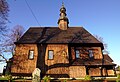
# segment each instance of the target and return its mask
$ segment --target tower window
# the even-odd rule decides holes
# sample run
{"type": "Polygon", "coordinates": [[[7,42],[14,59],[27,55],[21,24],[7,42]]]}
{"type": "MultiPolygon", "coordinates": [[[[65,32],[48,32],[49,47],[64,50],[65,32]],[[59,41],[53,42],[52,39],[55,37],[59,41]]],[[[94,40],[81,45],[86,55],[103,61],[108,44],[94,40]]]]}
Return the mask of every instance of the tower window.
{"type": "Polygon", "coordinates": [[[34,50],[29,50],[29,54],[28,58],[31,59],[35,58],[34,57],[34,50]]]}
{"type": "Polygon", "coordinates": [[[78,50],[76,50],[76,58],[80,58],[80,51],[78,50]]]}
{"type": "Polygon", "coordinates": [[[48,59],[53,59],[54,51],[52,50],[48,50],[48,59]]]}

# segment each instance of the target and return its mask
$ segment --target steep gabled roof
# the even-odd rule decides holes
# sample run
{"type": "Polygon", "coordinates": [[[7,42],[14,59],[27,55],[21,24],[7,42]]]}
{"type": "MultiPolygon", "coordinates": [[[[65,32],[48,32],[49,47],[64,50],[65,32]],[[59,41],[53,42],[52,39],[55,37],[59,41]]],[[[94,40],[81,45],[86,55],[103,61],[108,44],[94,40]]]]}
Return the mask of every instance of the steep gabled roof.
{"type": "Polygon", "coordinates": [[[111,58],[108,54],[105,54],[103,55],[105,60],[110,62],[114,62],[113,61],[111,58]]]}
{"type": "Polygon", "coordinates": [[[61,30],[57,27],[33,27],[29,28],[25,34],[19,39],[20,40],[15,43],[96,43],[100,44],[98,43],[103,44],[99,41],[87,31],[82,27],[70,27],[66,30],[61,30]]]}

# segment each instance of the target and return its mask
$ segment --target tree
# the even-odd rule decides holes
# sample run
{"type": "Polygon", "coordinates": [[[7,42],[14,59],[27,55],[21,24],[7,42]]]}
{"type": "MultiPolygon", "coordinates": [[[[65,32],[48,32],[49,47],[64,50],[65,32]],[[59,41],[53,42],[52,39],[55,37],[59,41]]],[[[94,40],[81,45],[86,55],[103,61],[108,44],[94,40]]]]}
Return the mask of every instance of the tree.
{"type": "MultiPolygon", "coordinates": [[[[2,54],[4,49],[2,45],[4,40],[3,33],[4,35],[7,30],[6,24],[8,21],[8,15],[9,9],[8,4],[6,0],[0,0],[0,55],[2,54]]],[[[5,59],[4,56],[0,56],[0,58],[1,59],[5,59]]],[[[3,60],[0,60],[1,62],[3,60]]]]}
{"type": "Polygon", "coordinates": [[[102,43],[103,43],[104,48],[103,52],[104,54],[108,54],[109,53],[107,49],[108,47],[108,45],[104,42],[103,38],[97,35],[94,35],[94,37],[102,43]]]}
{"type": "Polygon", "coordinates": [[[8,21],[8,15],[9,9],[8,4],[6,0],[0,0],[0,35],[6,31],[6,24],[8,21]]]}
{"type": "Polygon", "coordinates": [[[14,54],[15,46],[14,42],[18,41],[23,34],[24,33],[24,29],[21,25],[17,25],[13,27],[8,34],[4,34],[5,39],[6,38],[2,44],[1,43],[2,49],[0,49],[1,51],[0,55],[2,58],[3,59],[6,61],[7,61],[7,58],[4,56],[8,53],[13,56],[14,54]]]}

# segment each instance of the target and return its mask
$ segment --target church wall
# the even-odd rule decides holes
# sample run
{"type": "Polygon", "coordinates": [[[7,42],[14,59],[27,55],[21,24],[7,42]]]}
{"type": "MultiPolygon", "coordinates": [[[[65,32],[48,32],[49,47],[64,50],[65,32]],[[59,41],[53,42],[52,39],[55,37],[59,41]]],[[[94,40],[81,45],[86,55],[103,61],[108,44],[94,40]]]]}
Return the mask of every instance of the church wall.
{"type": "Polygon", "coordinates": [[[60,74],[66,77],[69,77],[68,73],[69,73],[68,65],[69,63],[68,49],[68,45],[66,44],[48,44],[46,49],[45,58],[45,63],[47,66],[46,70],[47,68],[46,74],[48,74],[55,75],[60,74]],[[48,59],[48,52],[49,50],[53,50],[54,53],[53,58],[54,59],[48,59]]]}
{"type": "Polygon", "coordinates": [[[85,66],[70,66],[69,68],[69,72],[70,78],[84,78],[86,74],[86,70],[85,66]]]}
{"type": "Polygon", "coordinates": [[[101,76],[101,72],[100,68],[90,68],[89,71],[89,75],[92,76],[101,76]]]}
{"type": "Polygon", "coordinates": [[[88,50],[92,50],[93,52],[94,59],[102,59],[103,58],[102,54],[101,47],[71,47],[71,52],[72,60],[76,59],[75,58],[75,50],[79,50],[80,58],[81,59],[89,59],[89,54],[88,50]]]}
{"type": "Polygon", "coordinates": [[[13,62],[12,66],[11,71],[13,74],[16,73],[22,73],[20,74],[25,73],[32,73],[36,67],[37,54],[38,54],[37,48],[36,44],[20,44],[18,45],[17,43],[15,51],[15,55],[13,57],[13,62]],[[34,52],[34,57],[35,58],[31,59],[28,58],[29,54],[29,50],[33,50],[34,52]]]}
{"type": "Polygon", "coordinates": [[[112,76],[115,75],[114,72],[114,70],[112,69],[108,70],[107,69],[108,75],[108,76],[112,76]]]}

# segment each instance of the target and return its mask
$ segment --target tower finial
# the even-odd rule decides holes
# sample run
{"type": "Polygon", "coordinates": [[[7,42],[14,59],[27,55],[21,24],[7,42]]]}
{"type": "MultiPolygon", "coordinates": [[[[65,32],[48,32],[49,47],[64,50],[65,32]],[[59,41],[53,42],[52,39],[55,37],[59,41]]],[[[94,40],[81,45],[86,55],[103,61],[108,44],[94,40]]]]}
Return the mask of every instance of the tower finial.
{"type": "Polygon", "coordinates": [[[64,2],[62,0],[62,5],[64,8],[64,2]]]}
{"type": "Polygon", "coordinates": [[[60,9],[60,17],[58,21],[59,28],[63,30],[67,30],[69,22],[68,18],[65,16],[67,15],[66,12],[66,8],[64,7],[64,3],[62,1],[62,7],[60,9]]]}

